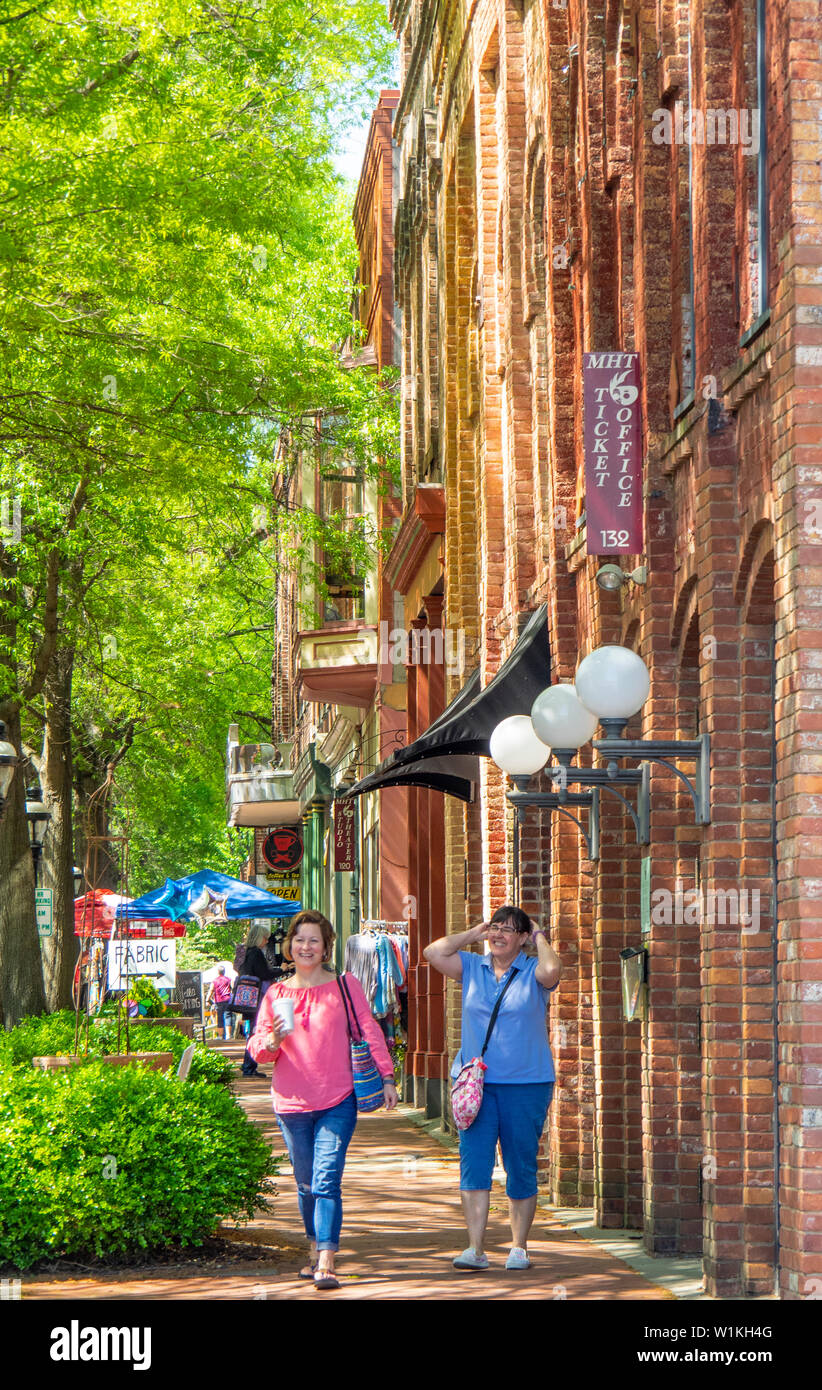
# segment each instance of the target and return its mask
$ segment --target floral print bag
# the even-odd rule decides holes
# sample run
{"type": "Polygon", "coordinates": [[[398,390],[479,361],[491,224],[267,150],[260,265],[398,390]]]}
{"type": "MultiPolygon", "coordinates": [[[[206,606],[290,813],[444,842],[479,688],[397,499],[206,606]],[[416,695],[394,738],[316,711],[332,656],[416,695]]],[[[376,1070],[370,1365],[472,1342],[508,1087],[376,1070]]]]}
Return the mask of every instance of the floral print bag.
{"type": "Polygon", "coordinates": [[[482,1059],[487,1049],[503,998],[518,971],[514,967],[492,1011],[481,1054],[463,1066],[452,1084],[451,1093],[451,1105],[454,1122],[458,1130],[467,1130],[476,1118],[482,1103],[484,1086],[484,1074],[487,1068],[482,1059]]]}

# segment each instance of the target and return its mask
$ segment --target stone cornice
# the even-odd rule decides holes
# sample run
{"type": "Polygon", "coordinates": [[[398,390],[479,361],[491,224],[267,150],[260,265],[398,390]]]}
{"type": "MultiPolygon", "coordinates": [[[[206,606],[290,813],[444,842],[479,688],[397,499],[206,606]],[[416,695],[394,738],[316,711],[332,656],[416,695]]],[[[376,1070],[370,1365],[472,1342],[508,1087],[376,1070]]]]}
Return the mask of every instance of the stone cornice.
{"type": "Polygon", "coordinates": [[[384,573],[391,586],[399,592],[405,593],[423,561],[431,543],[432,538],[443,534],[445,527],[445,496],[443,486],[438,484],[421,484],[416,488],[412,504],[406,510],[392,548],[385,562],[384,573]]]}

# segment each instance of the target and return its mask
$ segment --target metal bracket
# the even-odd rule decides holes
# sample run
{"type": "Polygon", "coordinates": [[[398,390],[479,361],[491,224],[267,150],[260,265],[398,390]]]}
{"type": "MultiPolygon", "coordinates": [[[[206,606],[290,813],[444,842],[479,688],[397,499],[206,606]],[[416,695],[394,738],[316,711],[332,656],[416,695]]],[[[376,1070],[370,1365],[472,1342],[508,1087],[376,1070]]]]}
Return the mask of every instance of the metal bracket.
{"type": "Polygon", "coordinates": [[[519,789],[505,794],[516,813],[515,876],[518,877],[519,865],[519,820],[522,813],[532,807],[559,811],[564,816],[575,823],[586,845],[588,858],[595,863],[600,858],[600,827],[598,790],[579,793],[563,791],[551,793],[532,793],[519,789]],[[578,817],[572,813],[570,807],[589,810],[588,830],[578,817]]]}
{"type": "MultiPolygon", "coordinates": [[[[602,790],[608,791],[622,802],[631,817],[635,829],[637,844],[643,845],[650,843],[650,823],[649,816],[650,804],[649,799],[643,800],[643,794],[644,776],[639,785],[639,790],[637,800],[637,810],[635,810],[626,797],[614,786],[607,783],[602,783],[602,790]]],[[[643,775],[646,769],[642,768],[643,775]]]]}
{"type": "Polygon", "coordinates": [[[640,839],[640,843],[650,843],[650,763],[663,764],[676,774],[688,791],[694,806],[696,825],[710,824],[710,736],[706,733],[694,740],[636,740],[611,738],[593,741],[593,747],[608,758],[607,775],[621,782],[625,771],[619,768],[616,759],[624,757],[634,758],[643,764],[638,801],[639,816],[643,834],[649,838],[640,839]],[[689,778],[676,764],[677,759],[695,762],[693,778],[689,778]]]}

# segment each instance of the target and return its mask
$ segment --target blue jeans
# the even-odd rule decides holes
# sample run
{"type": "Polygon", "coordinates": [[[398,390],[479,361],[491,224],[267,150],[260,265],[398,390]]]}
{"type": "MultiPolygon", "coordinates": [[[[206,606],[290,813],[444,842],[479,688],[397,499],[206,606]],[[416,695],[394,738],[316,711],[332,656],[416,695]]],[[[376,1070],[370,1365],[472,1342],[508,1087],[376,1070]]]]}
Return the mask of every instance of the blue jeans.
{"type": "Polygon", "coordinates": [[[511,1084],[485,1082],[480,1111],[470,1127],[460,1133],[460,1190],[491,1190],[496,1146],[499,1140],[507,1179],[506,1192],[511,1200],[524,1200],[538,1194],[537,1163],[539,1146],[554,1087],[554,1082],[511,1084]]]}
{"type": "Polygon", "coordinates": [[[347,1149],[355,1128],[357,1117],[356,1099],[353,1092],[331,1109],[303,1112],[276,1113],[276,1118],[287,1147],[297,1185],[300,1210],[307,1238],[317,1244],[317,1250],[338,1250],[342,1219],[341,1182],[347,1149]]]}

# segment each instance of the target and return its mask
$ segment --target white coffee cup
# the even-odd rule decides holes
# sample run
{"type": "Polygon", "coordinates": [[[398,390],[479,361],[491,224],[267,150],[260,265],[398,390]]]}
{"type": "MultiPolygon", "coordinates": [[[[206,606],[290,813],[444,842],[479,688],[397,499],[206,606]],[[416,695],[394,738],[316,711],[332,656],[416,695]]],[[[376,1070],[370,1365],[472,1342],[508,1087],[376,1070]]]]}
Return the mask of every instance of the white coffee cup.
{"type": "Polygon", "coordinates": [[[272,1011],[274,1016],[279,1020],[282,1030],[286,1035],[294,1031],[294,1000],[283,998],[276,998],[272,1004],[272,1011]]]}

